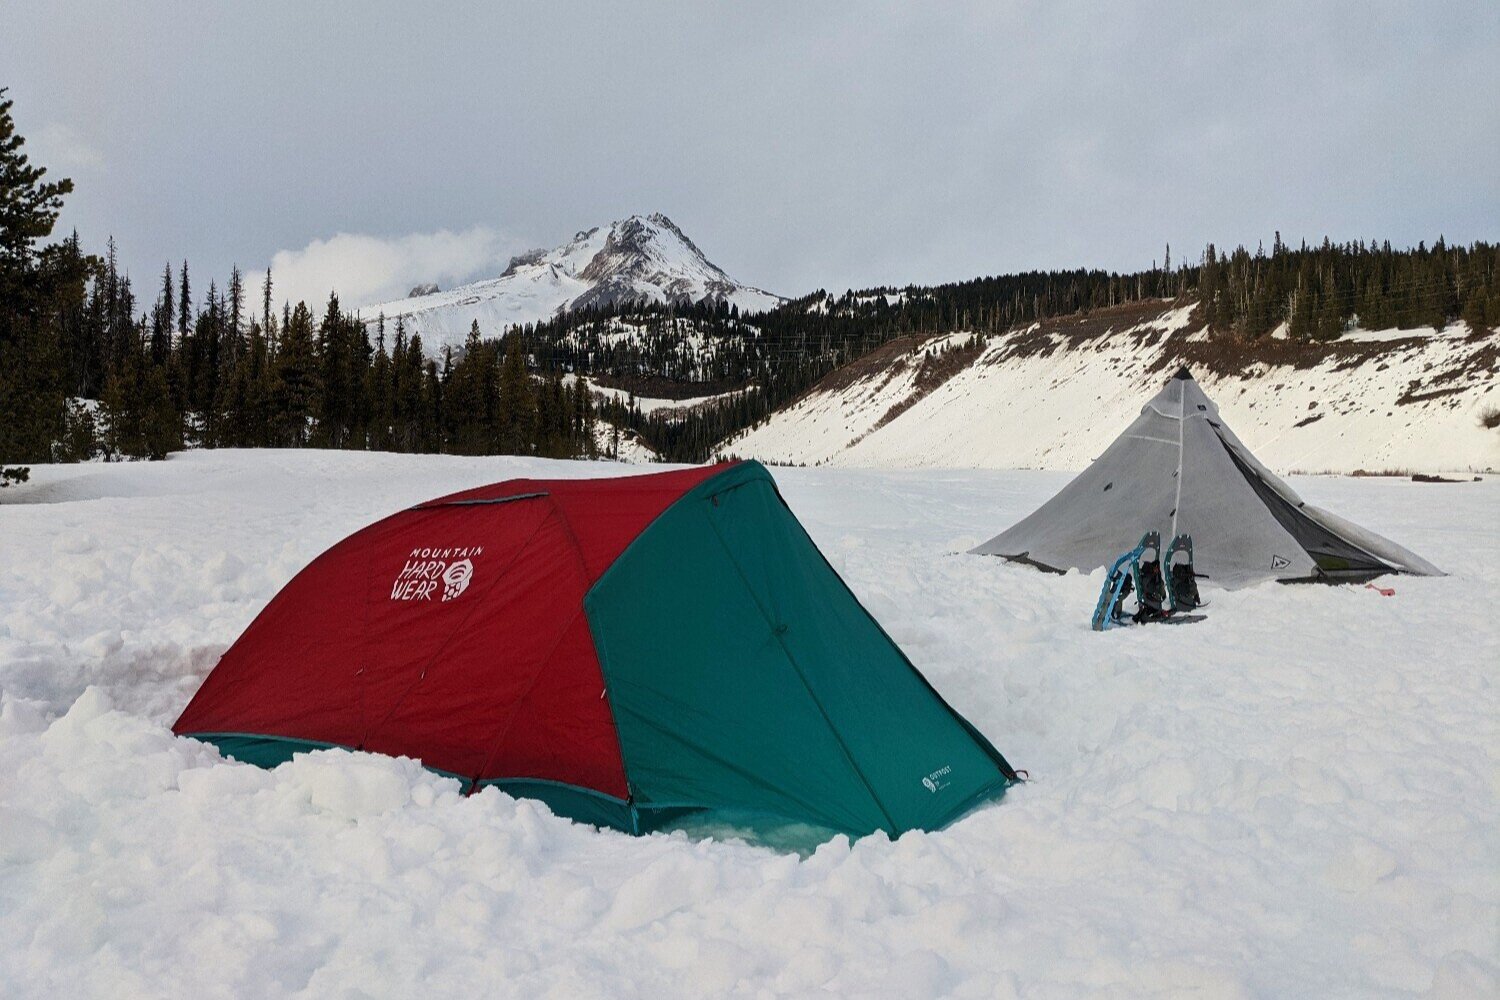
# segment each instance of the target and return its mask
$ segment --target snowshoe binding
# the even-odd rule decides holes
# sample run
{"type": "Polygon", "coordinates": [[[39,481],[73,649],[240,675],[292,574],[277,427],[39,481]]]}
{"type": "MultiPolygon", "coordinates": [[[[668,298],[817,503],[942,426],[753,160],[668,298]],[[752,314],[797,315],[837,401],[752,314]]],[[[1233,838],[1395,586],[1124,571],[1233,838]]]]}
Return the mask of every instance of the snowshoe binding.
{"type": "Polygon", "coordinates": [[[1206,603],[1201,599],[1196,581],[1197,577],[1194,566],[1193,537],[1184,533],[1176,536],[1169,545],[1163,558],[1163,563],[1170,608],[1173,613],[1204,607],[1206,603]]]}
{"type": "Polygon", "coordinates": [[[1142,538],[1137,550],[1139,554],[1133,565],[1137,608],[1132,619],[1138,624],[1166,618],[1170,613],[1167,585],[1164,579],[1160,534],[1150,530],[1142,538]]]}

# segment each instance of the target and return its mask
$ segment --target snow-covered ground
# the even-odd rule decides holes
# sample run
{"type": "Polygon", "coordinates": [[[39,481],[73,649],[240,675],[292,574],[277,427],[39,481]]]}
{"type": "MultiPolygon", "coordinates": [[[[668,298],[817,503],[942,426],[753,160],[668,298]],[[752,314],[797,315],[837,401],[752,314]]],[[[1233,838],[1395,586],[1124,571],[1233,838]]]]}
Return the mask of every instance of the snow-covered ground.
{"type": "MultiPolygon", "coordinates": [[[[1060,333],[1049,351],[1017,351],[1017,344],[1035,335],[1036,327],[990,337],[970,364],[924,395],[918,375],[923,353],[933,353],[945,338],[930,340],[901,361],[851,380],[839,377],[836,391],[815,391],[720,446],[723,453],[790,464],[884,468],[941,467],[1083,469],[1130,423],[1177,366],[1152,366],[1159,357],[1176,358],[1181,342],[1203,341],[1190,304],[1071,347],[1060,333]]],[[[1202,368],[1193,372],[1235,433],[1276,472],[1477,471],[1500,468],[1500,429],[1483,427],[1484,414],[1500,409],[1500,380],[1493,363],[1500,332],[1475,340],[1461,322],[1443,330],[1351,331],[1341,339],[1348,345],[1381,345],[1360,359],[1332,355],[1309,367],[1259,362],[1227,376],[1202,368]]]]}
{"type": "Polygon", "coordinates": [[[1292,482],[1305,497],[1408,545],[1453,574],[1439,579],[1395,578],[1393,598],[1359,587],[1266,586],[1212,594],[1206,623],[1095,634],[1086,627],[1099,579],[1050,575],[961,552],[1033,509],[1068,478],[1055,472],[775,470],[787,499],[835,566],[936,687],[1033,780],[940,833],[832,841],[807,857],[678,833],[635,838],[572,824],[491,790],[471,798],[409,762],[337,752],[310,755],[270,772],[228,762],[167,728],[218,655],[297,568],[357,526],[425,497],[519,474],[627,474],[622,465],[304,452],[197,452],[155,464],[34,468],[30,484],[0,494],[0,989],[5,998],[101,996],[308,997],[932,996],[1485,997],[1500,993],[1500,486],[1311,477],[1292,482]]]}

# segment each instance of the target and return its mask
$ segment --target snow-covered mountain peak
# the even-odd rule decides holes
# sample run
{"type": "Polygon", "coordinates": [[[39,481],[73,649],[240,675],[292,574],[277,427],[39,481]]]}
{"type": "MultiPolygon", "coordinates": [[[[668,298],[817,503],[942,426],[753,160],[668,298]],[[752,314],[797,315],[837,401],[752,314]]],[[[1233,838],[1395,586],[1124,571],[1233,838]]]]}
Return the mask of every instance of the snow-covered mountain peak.
{"type": "Polygon", "coordinates": [[[741,287],[721,269],[709,261],[692,241],[666,216],[658,213],[645,217],[633,216],[611,225],[602,247],[581,271],[580,276],[596,286],[575,305],[605,305],[624,299],[639,298],[638,290],[643,286],[661,290],[666,299],[704,300],[732,300],[741,287]]]}
{"type": "Polygon", "coordinates": [[[485,336],[499,335],[511,325],[544,320],[567,310],[632,301],[726,302],[745,312],[768,310],[783,301],[779,296],[739,283],[710,261],[684,232],[664,214],[634,215],[605,226],[579,231],[569,242],[550,250],[534,250],[514,256],[498,277],[360,310],[367,320],[403,318],[408,329],[420,333],[429,347],[461,343],[475,320],[485,336]]]}

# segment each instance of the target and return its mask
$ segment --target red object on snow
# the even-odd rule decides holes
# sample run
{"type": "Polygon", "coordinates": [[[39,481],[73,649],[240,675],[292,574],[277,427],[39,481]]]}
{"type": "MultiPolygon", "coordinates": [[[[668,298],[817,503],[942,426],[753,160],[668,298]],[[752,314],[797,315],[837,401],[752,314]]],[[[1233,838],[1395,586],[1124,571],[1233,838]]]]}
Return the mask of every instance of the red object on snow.
{"type": "Polygon", "coordinates": [[[324,552],[285,586],[226,653],[173,728],[180,733],[230,733],[281,736],[397,755],[419,746],[426,766],[460,776],[523,775],[599,791],[623,800],[628,793],[619,744],[582,599],[594,583],[650,522],[697,484],[726,470],[720,464],[648,476],[583,480],[515,480],[464,491],[409,508],[365,528],[324,552]]]}
{"type": "Polygon", "coordinates": [[[1395,596],[1396,592],[1394,588],[1379,587],[1371,583],[1366,583],[1365,588],[1373,590],[1386,597],[1395,596]]]}

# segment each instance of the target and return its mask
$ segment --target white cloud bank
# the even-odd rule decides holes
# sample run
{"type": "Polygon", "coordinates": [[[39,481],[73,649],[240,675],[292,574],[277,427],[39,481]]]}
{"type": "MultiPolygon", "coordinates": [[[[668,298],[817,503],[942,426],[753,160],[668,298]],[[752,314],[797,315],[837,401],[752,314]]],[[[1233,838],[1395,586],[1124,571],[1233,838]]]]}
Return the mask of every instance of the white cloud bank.
{"type": "Polygon", "coordinates": [[[487,227],[475,226],[460,232],[445,230],[386,238],[362,234],[339,233],[327,239],[314,240],[302,249],[278,251],[271,260],[275,301],[304,301],[319,313],[331,291],[337,291],[344,308],[359,308],[403,297],[417,284],[435,282],[444,288],[478,277],[498,275],[511,253],[521,250],[516,242],[487,227]]]}

